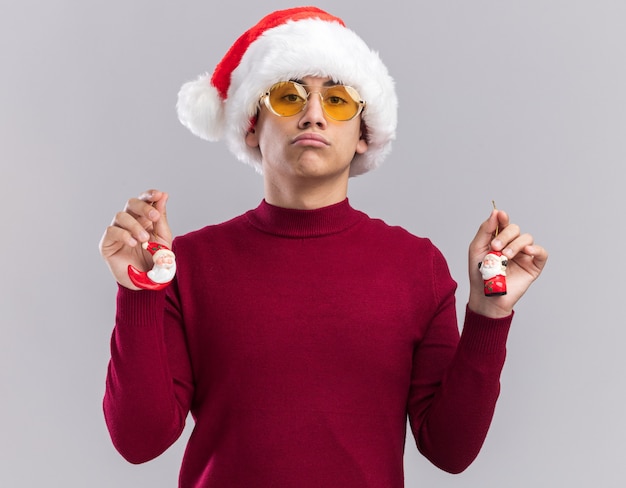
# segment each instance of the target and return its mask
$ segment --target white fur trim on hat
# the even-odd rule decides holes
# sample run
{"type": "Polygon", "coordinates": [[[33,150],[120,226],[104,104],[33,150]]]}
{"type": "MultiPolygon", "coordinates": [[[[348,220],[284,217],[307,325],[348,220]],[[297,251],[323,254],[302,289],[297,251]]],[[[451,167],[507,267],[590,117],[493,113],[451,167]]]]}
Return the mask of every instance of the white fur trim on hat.
{"type": "Polygon", "coordinates": [[[195,135],[210,141],[217,141],[221,139],[224,131],[224,104],[215,87],[211,85],[209,74],[199,75],[196,80],[185,83],[180,90],[178,96],[177,108],[179,120],[195,135]]]}

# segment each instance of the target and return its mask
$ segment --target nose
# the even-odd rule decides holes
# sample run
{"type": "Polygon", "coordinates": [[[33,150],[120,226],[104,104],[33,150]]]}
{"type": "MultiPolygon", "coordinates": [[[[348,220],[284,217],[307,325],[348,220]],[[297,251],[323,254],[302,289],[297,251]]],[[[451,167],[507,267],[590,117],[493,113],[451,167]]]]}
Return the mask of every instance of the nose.
{"type": "Polygon", "coordinates": [[[322,129],[326,128],[327,122],[322,104],[322,95],[318,92],[310,92],[306,104],[299,121],[299,127],[304,128],[310,127],[312,125],[322,129]]]}

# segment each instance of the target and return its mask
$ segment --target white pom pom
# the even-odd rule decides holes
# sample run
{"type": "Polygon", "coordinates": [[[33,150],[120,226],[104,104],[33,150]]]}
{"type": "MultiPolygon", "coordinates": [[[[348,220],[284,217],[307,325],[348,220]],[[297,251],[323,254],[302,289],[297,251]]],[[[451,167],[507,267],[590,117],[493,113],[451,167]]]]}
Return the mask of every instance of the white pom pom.
{"type": "Polygon", "coordinates": [[[223,102],[216,88],[211,84],[209,75],[205,74],[192,81],[185,83],[181,88],[178,94],[177,109],[178,117],[181,123],[197,136],[210,141],[217,141],[221,139],[224,128],[224,113],[223,102]]]}

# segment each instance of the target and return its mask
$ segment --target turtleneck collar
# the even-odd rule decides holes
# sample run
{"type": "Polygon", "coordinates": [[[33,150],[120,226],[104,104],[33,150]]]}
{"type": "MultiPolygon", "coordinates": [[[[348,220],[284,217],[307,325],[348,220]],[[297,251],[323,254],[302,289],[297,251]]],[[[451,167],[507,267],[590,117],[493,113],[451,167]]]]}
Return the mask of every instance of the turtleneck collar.
{"type": "Polygon", "coordinates": [[[352,208],[347,198],[339,203],[313,210],[290,209],[272,205],[263,200],[257,208],[246,213],[247,220],[255,227],[264,232],[284,237],[299,238],[318,237],[338,233],[351,227],[363,219],[367,218],[365,214],[352,208]]]}

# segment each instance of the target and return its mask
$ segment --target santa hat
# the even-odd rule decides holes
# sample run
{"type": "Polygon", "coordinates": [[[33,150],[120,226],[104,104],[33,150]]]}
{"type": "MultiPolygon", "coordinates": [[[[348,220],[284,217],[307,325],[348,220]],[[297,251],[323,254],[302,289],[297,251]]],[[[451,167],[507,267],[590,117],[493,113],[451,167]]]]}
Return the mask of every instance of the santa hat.
{"type": "Polygon", "coordinates": [[[391,149],[397,122],[397,98],[393,81],[377,52],[371,50],[360,37],[346,27],[341,19],[315,7],[300,7],[272,12],[238,38],[217,66],[212,75],[205,74],[183,85],[178,95],[177,109],[179,120],[195,135],[210,141],[225,140],[229,148],[239,160],[251,165],[258,171],[262,171],[260,150],[246,145],[245,136],[258,109],[260,98],[268,88],[276,82],[302,78],[306,76],[328,77],[355,88],[367,105],[362,115],[365,124],[368,149],[364,154],[356,154],[351,165],[350,176],[362,174],[380,165],[391,149]]]}
{"type": "Polygon", "coordinates": [[[170,256],[174,256],[174,254],[168,247],[158,243],[154,242],[145,242],[142,244],[142,248],[148,251],[153,257],[153,259],[157,259],[158,257],[163,256],[169,255],[170,256]]]}
{"type": "Polygon", "coordinates": [[[487,258],[488,256],[492,256],[496,259],[495,260],[500,262],[503,267],[506,267],[508,264],[508,258],[500,251],[498,251],[490,250],[487,254],[483,260],[487,258]]]}
{"type": "Polygon", "coordinates": [[[502,252],[499,251],[489,250],[486,256],[492,255],[499,258],[499,257],[503,256],[502,252]]]}

